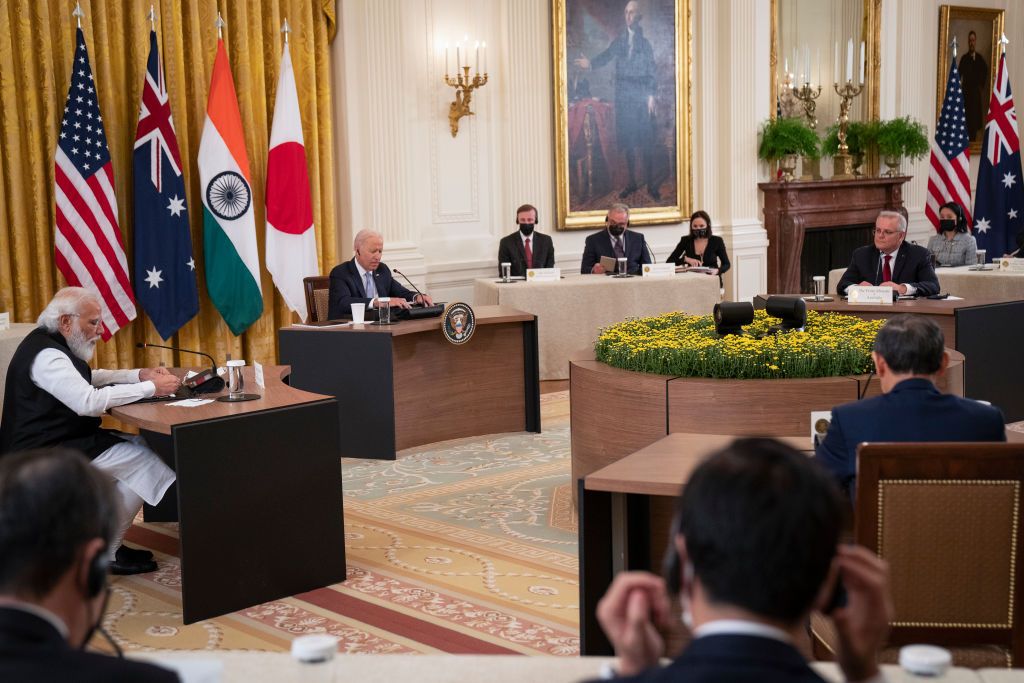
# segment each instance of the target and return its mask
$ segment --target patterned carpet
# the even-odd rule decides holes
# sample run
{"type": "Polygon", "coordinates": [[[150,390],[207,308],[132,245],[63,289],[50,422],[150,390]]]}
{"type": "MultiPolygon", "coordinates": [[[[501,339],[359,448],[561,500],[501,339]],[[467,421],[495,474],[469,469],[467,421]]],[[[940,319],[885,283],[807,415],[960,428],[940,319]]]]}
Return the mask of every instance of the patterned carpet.
{"type": "Polygon", "coordinates": [[[147,575],[115,578],[105,626],[118,642],[127,651],[192,650],[246,650],[287,651],[294,636],[323,631],[340,637],[342,651],[357,653],[437,653],[578,655],[576,519],[569,484],[570,461],[568,391],[542,396],[543,434],[516,433],[452,441],[403,451],[396,462],[343,460],[348,581],[188,626],[182,626],[176,525],[137,523],[129,533],[129,541],[155,551],[161,570],[147,575]]]}

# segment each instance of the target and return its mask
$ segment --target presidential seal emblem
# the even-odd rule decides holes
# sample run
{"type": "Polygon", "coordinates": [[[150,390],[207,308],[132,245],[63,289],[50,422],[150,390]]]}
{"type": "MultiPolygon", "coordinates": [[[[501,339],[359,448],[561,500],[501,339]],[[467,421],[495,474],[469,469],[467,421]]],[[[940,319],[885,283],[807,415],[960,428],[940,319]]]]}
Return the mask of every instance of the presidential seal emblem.
{"type": "Polygon", "coordinates": [[[460,302],[453,302],[446,307],[442,318],[442,332],[447,341],[453,344],[462,344],[469,340],[475,330],[475,316],[473,310],[468,304],[460,302]]]}

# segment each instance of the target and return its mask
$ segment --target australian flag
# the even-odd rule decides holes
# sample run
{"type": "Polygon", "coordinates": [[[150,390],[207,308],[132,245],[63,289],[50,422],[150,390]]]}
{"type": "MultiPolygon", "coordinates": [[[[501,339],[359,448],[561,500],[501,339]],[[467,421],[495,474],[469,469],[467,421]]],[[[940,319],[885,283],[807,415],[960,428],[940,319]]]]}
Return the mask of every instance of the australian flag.
{"type": "Polygon", "coordinates": [[[1017,237],[1024,222],[1024,180],[1022,173],[1019,134],[1004,52],[999,61],[995,85],[991,96],[982,149],[974,210],[975,234],[979,249],[986,249],[988,261],[1018,249],[1017,237]]]}
{"type": "Polygon", "coordinates": [[[182,166],[155,32],[151,31],[149,57],[145,76],[133,157],[134,195],[134,280],[136,296],[164,341],[198,313],[198,295],[182,166]]]}

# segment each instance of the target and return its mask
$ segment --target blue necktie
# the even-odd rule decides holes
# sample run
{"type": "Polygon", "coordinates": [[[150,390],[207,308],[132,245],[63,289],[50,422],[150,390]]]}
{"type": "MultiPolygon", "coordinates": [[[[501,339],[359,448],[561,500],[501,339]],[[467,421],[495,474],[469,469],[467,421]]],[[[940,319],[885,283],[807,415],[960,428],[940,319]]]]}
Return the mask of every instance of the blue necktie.
{"type": "Polygon", "coordinates": [[[373,279],[373,275],[371,272],[367,271],[364,276],[364,286],[366,297],[372,299],[376,297],[376,291],[374,285],[373,279]]]}

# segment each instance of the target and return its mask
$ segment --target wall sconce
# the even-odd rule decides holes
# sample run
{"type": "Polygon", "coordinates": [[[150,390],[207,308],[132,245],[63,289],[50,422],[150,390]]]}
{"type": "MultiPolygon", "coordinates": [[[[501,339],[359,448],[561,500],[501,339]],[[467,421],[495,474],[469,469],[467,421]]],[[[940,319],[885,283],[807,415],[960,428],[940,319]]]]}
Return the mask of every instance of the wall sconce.
{"type": "Polygon", "coordinates": [[[475,47],[475,75],[470,77],[471,67],[469,63],[468,41],[464,49],[461,43],[456,45],[456,69],[454,78],[449,76],[449,47],[445,45],[445,61],[446,65],[444,80],[447,85],[455,88],[455,99],[449,106],[449,116],[450,130],[453,138],[457,136],[459,125],[459,120],[464,116],[475,114],[470,109],[472,94],[474,90],[485,85],[488,81],[486,43],[476,42],[475,47]],[[482,76],[480,69],[481,53],[483,57],[483,69],[482,76]]]}

